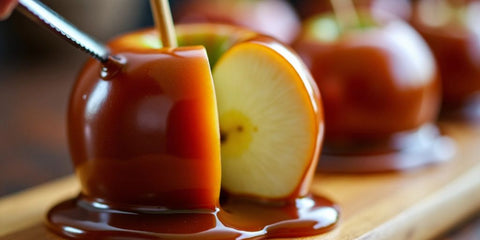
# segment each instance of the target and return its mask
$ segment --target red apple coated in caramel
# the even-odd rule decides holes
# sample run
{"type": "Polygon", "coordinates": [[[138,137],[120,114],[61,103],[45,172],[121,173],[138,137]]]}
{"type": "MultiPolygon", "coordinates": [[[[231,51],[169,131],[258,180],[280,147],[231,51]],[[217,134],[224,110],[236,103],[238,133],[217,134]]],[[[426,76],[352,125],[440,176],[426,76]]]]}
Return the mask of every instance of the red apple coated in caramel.
{"type": "Polygon", "coordinates": [[[323,41],[315,38],[305,33],[298,39],[294,46],[309,67],[322,93],[325,115],[326,145],[330,146],[334,145],[367,141],[385,141],[394,134],[404,131],[413,130],[436,119],[439,102],[439,84],[433,58],[427,46],[417,33],[405,23],[398,21],[391,21],[387,23],[368,29],[346,32],[334,41],[323,41]]]}
{"type": "MultiPolygon", "coordinates": [[[[303,157],[285,154],[290,160],[281,164],[276,161],[264,168],[250,166],[241,171],[234,167],[232,174],[240,178],[248,175],[248,171],[262,171],[254,184],[273,176],[273,183],[283,189],[290,180],[294,189],[287,188],[288,199],[271,200],[258,195],[246,196],[223,195],[221,206],[213,211],[188,210],[202,208],[212,209],[216,206],[220,189],[219,128],[212,82],[204,50],[198,48],[160,49],[157,32],[151,29],[130,33],[116,39],[108,45],[127,61],[121,72],[112,71],[109,79],[99,78],[101,65],[93,61],[88,62],[75,85],[69,111],[69,135],[72,155],[84,196],[63,202],[49,211],[46,220],[47,226],[55,232],[69,238],[86,239],[152,239],[251,239],[304,237],[323,233],[334,228],[339,218],[337,206],[329,200],[307,193],[313,177],[323,136],[323,116],[319,93],[308,70],[294,53],[275,40],[241,28],[226,25],[208,24],[204,25],[186,25],[177,27],[179,45],[204,44],[209,51],[212,62],[218,62],[214,71],[216,77],[224,70],[225,75],[216,79],[219,102],[230,98],[228,88],[223,87],[223,98],[221,81],[227,81],[239,76],[249,91],[240,100],[256,95],[257,101],[275,83],[286,87],[270,89],[271,94],[282,93],[281,97],[289,96],[288,100],[296,103],[293,108],[306,109],[280,112],[294,118],[299,117],[307,129],[291,128],[298,145],[306,146],[303,157]],[[264,170],[276,165],[291,171],[296,163],[305,164],[299,170],[299,178],[285,177],[277,169],[262,177],[264,170]],[[91,200],[107,203],[107,207],[122,211],[104,209],[104,204],[91,204],[91,200]],[[245,72],[250,73],[253,65],[253,78],[245,79],[245,72]],[[164,208],[187,210],[178,211],[160,211],[164,208]],[[297,135],[301,131],[305,132],[305,138],[297,135]],[[232,69],[224,63],[232,62],[232,69]]],[[[280,133],[273,142],[260,140],[263,151],[272,143],[291,143],[291,139],[280,133]]],[[[273,104],[264,101],[274,109],[285,109],[285,104],[273,104]]],[[[289,123],[275,126],[289,126],[293,124],[289,123]]],[[[276,187],[267,182],[266,187],[276,187]]],[[[269,125],[276,121],[266,121],[269,125]]]]}
{"type": "Polygon", "coordinates": [[[124,58],[126,62],[121,71],[109,79],[101,79],[100,74],[102,67],[100,63],[92,60],[88,62],[80,74],[71,96],[68,115],[68,132],[71,155],[82,187],[82,194],[91,199],[126,208],[185,209],[215,209],[218,202],[220,187],[220,157],[218,123],[213,85],[206,53],[203,47],[189,47],[174,49],[132,49],[120,53],[118,47],[113,49],[114,53],[124,58]]]}
{"type": "MultiPolygon", "coordinates": [[[[417,29],[427,42],[432,50],[438,64],[443,88],[443,104],[445,108],[457,108],[467,103],[471,98],[480,93],[480,29],[478,20],[465,23],[462,19],[467,16],[452,16],[448,20],[440,13],[436,13],[437,8],[425,5],[422,12],[420,4],[429,3],[431,5],[437,3],[434,1],[420,1],[416,5],[412,22],[413,26],[417,29]],[[439,21],[445,21],[439,25],[429,24],[428,21],[438,22],[439,21]],[[427,14],[432,15],[429,17],[420,14],[427,14]]],[[[462,6],[473,14],[480,15],[480,3],[476,2],[476,10],[473,9],[475,4],[466,4],[467,1],[452,1],[451,11],[458,11],[462,6]]],[[[462,11],[461,15],[466,15],[466,11],[462,11]]]]}

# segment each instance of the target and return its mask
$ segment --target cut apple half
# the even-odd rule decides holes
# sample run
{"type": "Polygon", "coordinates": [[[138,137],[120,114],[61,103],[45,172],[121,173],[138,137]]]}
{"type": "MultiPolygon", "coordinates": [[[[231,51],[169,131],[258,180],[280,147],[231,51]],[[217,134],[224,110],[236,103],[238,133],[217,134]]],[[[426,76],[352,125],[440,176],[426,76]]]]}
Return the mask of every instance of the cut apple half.
{"type": "Polygon", "coordinates": [[[221,141],[222,175],[222,189],[230,194],[260,197],[268,199],[282,199],[302,195],[301,191],[305,181],[309,182],[312,166],[315,165],[323,131],[318,103],[319,99],[312,99],[312,87],[307,77],[302,76],[302,71],[292,64],[295,57],[281,52],[292,53],[282,46],[253,41],[247,41],[235,45],[223,55],[213,69],[213,75],[217,100],[220,125],[221,141]]]}
{"type": "MultiPolygon", "coordinates": [[[[323,108],[321,104],[319,91],[308,69],[293,51],[276,40],[243,28],[219,24],[186,24],[176,26],[179,45],[202,45],[206,48],[211,65],[217,100],[221,132],[222,176],[222,189],[229,194],[272,200],[294,199],[308,194],[315,170],[324,132],[323,108]]],[[[147,29],[120,38],[110,43],[110,47],[126,51],[145,48],[159,48],[157,32],[152,29],[147,29]]]]}

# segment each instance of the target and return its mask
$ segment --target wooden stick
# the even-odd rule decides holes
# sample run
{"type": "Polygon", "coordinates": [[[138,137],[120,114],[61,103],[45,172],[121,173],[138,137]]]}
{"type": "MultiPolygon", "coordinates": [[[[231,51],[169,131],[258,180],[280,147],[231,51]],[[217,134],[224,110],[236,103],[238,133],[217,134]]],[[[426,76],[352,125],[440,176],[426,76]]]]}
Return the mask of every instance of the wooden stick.
{"type": "Polygon", "coordinates": [[[153,15],[156,27],[160,35],[160,39],[163,43],[163,47],[171,47],[173,48],[178,46],[171,12],[168,0],[150,0],[153,15]]]}
{"type": "Polygon", "coordinates": [[[359,21],[359,18],[352,0],[330,0],[331,5],[332,5],[335,16],[336,17],[338,21],[340,26],[344,29],[353,28],[358,25],[359,21]]]}

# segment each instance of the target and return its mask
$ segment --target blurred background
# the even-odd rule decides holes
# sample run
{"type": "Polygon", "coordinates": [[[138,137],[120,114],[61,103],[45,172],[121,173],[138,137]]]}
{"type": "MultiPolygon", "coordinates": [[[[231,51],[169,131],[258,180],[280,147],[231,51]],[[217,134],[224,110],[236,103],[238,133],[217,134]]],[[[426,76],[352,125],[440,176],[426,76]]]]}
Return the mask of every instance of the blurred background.
{"type": "MultiPolygon", "coordinates": [[[[69,158],[65,130],[65,115],[69,94],[77,73],[88,56],[42,28],[36,25],[15,11],[8,20],[0,22],[0,197],[73,173],[73,168],[69,158]]],[[[76,1],[54,0],[43,0],[44,3],[54,9],[71,22],[100,41],[105,42],[118,35],[137,29],[147,27],[153,24],[148,0],[86,0],[76,1]]],[[[410,6],[414,0],[357,0],[354,4],[382,9],[409,21],[412,12],[410,6]]],[[[295,9],[297,22],[331,7],[328,0],[316,0],[318,8],[312,8],[306,0],[292,0],[288,2],[295,9]]],[[[190,4],[207,1],[194,0],[187,4],[187,0],[171,0],[171,6],[177,21],[190,4]]],[[[479,236],[480,219],[452,234],[462,234],[467,237],[454,239],[472,239],[472,232],[479,236]]],[[[184,21],[195,21],[195,17],[186,17],[184,21]]],[[[220,0],[225,2],[238,0],[220,0]]]]}

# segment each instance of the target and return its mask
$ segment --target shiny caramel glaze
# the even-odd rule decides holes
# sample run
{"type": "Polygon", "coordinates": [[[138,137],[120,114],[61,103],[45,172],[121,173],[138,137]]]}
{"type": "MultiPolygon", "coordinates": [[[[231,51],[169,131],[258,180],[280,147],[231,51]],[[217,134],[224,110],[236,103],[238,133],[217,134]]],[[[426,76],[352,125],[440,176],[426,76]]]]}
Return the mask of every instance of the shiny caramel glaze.
{"type": "Polygon", "coordinates": [[[394,134],[387,142],[379,143],[375,145],[360,144],[355,148],[349,149],[349,151],[340,151],[324,154],[318,164],[318,169],[323,172],[360,173],[371,173],[404,170],[421,167],[427,165],[443,162],[450,160],[456,152],[456,145],[454,141],[448,137],[442,136],[438,128],[432,124],[427,124],[418,129],[411,131],[394,134]],[[393,149],[396,151],[384,152],[378,150],[393,149]]]}
{"type": "Polygon", "coordinates": [[[158,213],[120,211],[112,208],[108,205],[87,201],[80,197],[66,201],[52,208],[47,216],[47,224],[50,229],[62,236],[77,239],[190,239],[213,240],[287,238],[308,236],[320,234],[330,230],[335,226],[339,218],[337,207],[330,200],[320,197],[312,196],[301,198],[287,204],[273,205],[269,203],[261,203],[235,198],[222,201],[222,208],[218,208],[214,211],[193,210],[189,211],[173,211],[158,213]]]}
{"type": "MultiPolygon", "coordinates": [[[[449,20],[438,26],[428,23],[428,21],[440,21],[445,17],[441,13],[435,14],[430,13],[430,18],[436,17],[436,19],[427,20],[427,17],[422,17],[419,15],[428,13],[420,11],[420,4],[438,4],[434,1],[419,1],[415,4],[414,13],[412,19],[412,24],[426,40],[432,50],[438,64],[441,79],[443,88],[442,95],[442,112],[448,115],[470,104],[474,97],[478,97],[480,90],[480,39],[478,35],[478,21],[469,23],[458,16],[458,18],[453,17],[449,20]]],[[[456,3],[458,8],[473,8],[473,4],[467,4],[474,1],[451,1],[452,4],[456,3]]],[[[423,8],[424,11],[436,11],[437,7],[423,8]]],[[[462,14],[467,14],[465,9],[462,14]]]]}
{"type": "Polygon", "coordinates": [[[102,79],[99,74],[102,68],[101,64],[92,60],[87,63],[80,75],[72,93],[68,115],[68,131],[71,156],[85,196],[95,201],[120,205],[124,208],[185,209],[216,209],[220,187],[219,133],[213,84],[205,51],[200,47],[174,49],[148,50],[132,52],[122,52],[117,56],[127,59],[121,72],[108,79],[102,79]]]}
{"type": "Polygon", "coordinates": [[[304,33],[297,41],[294,46],[309,67],[322,93],[325,115],[326,135],[324,153],[333,154],[376,154],[397,151],[392,137],[396,134],[416,130],[422,126],[435,120],[439,106],[439,96],[440,86],[433,58],[426,44],[415,31],[402,21],[390,21],[378,22],[379,26],[345,33],[333,42],[323,42],[304,33]]]}

